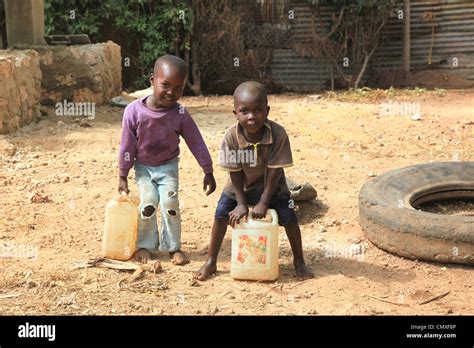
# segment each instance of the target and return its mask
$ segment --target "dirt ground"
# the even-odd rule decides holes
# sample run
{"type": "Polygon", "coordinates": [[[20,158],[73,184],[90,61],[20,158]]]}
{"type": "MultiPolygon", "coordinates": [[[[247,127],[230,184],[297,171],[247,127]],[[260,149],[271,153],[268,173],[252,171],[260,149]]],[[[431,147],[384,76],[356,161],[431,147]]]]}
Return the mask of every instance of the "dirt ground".
{"type": "MultiPolygon", "coordinates": [[[[96,119],[89,121],[91,128],[80,127],[72,117],[56,117],[52,107],[39,123],[25,127],[15,134],[3,137],[3,141],[13,144],[0,162],[0,243],[21,248],[28,245],[38,249],[38,258],[14,258],[4,254],[0,259],[0,315],[53,314],[226,315],[313,315],[474,314],[474,268],[467,266],[431,263],[404,259],[378,249],[365,238],[358,222],[358,192],[364,182],[391,169],[431,161],[474,160],[474,91],[397,91],[389,90],[317,95],[279,95],[270,97],[270,118],[283,125],[290,136],[295,166],[285,171],[293,180],[312,183],[318,191],[318,200],[297,205],[306,260],[315,274],[315,279],[297,283],[293,270],[291,252],[284,231],[280,229],[280,278],[271,283],[235,281],[230,277],[230,233],[225,237],[216,276],[205,282],[192,282],[191,275],[205,260],[215,206],[227,174],[215,168],[218,190],[208,198],[202,193],[202,172],[183,141],[180,165],[180,196],[183,228],[183,250],[191,257],[191,263],[183,267],[171,265],[167,254],[158,255],[164,270],[158,274],[149,273],[134,282],[119,282],[132,273],[102,268],[73,269],[73,261],[100,256],[105,206],[117,192],[117,155],[123,109],[109,106],[98,107],[96,119]],[[415,121],[408,116],[387,116],[381,113],[381,104],[389,100],[417,104],[421,107],[421,119],[415,121]],[[30,198],[35,192],[48,198],[49,202],[33,203],[30,198]],[[425,304],[421,302],[447,292],[447,296],[425,304]]],[[[224,132],[233,122],[231,96],[218,97],[184,97],[181,101],[190,111],[202,132],[214,159],[224,132]]],[[[136,192],[135,183],[130,179],[132,192],[136,192]]]]}

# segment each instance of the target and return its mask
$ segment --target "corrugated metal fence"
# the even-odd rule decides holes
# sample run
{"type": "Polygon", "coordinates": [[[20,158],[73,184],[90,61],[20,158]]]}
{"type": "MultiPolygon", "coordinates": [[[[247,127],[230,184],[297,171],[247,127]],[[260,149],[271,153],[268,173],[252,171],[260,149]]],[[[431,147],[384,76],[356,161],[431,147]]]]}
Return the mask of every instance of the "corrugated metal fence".
{"type": "MultiPolygon", "coordinates": [[[[474,1],[444,0],[425,1],[421,0],[411,0],[411,57],[412,71],[422,70],[427,67],[430,50],[432,45],[431,61],[440,69],[449,69],[451,73],[459,74],[474,82],[474,1]]],[[[294,91],[307,91],[325,89],[330,78],[328,62],[324,59],[302,58],[292,49],[277,49],[273,51],[272,78],[294,91]]],[[[401,67],[402,53],[402,45],[403,21],[394,16],[388,22],[383,31],[383,40],[374,55],[371,64],[371,69],[392,69],[401,67]]],[[[291,23],[292,42],[304,41],[311,35],[314,24],[320,29],[330,27],[334,15],[328,7],[322,6],[315,23],[309,4],[290,4],[296,18],[291,23]]],[[[403,4],[399,2],[400,10],[403,4]]]]}

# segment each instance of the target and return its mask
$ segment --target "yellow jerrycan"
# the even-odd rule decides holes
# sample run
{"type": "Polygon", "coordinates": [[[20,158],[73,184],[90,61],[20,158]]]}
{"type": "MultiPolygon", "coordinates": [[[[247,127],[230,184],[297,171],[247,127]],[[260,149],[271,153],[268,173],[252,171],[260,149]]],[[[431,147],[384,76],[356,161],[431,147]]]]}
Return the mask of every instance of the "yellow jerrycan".
{"type": "Polygon", "coordinates": [[[231,265],[231,277],[235,279],[248,280],[257,280],[268,281],[277,279],[279,275],[279,257],[278,234],[278,219],[277,212],[273,209],[268,209],[267,214],[271,216],[272,220],[271,222],[253,219],[250,213],[247,221],[242,221],[235,225],[232,234],[231,265]]]}
{"type": "Polygon", "coordinates": [[[130,259],[135,251],[138,230],[139,202],[139,198],[123,194],[115,196],[106,206],[105,211],[105,222],[104,233],[102,243],[102,254],[104,257],[122,261],[130,259]]]}

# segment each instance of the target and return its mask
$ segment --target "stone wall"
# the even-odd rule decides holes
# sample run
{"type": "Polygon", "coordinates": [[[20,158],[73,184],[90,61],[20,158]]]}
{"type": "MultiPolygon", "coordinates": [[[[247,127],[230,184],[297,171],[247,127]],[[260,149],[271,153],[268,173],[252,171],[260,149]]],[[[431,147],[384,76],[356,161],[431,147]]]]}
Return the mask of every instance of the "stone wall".
{"type": "Polygon", "coordinates": [[[16,130],[20,127],[27,124],[40,117],[40,95],[42,75],[40,68],[39,56],[38,53],[32,50],[0,50],[0,134],[5,134],[16,130]]]}
{"type": "Polygon", "coordinates": [[[43,76],[41,88],[41,103],[45,105],[53,105],[57,102],[62,102],[66,100],[70,102],[88,102],[100,104],[106,103],[112,98],[121,94],[121,59],[120,46],[111,41],[105,43],[71,46],[40,46],[32,47],[40,54],[40,65],[43,76]]]}

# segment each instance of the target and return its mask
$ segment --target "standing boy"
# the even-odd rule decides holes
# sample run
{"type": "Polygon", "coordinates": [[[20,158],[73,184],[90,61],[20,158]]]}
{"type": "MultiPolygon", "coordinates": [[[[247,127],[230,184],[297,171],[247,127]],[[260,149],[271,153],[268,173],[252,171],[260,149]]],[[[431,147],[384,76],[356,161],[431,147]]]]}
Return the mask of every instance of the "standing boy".
{"type": "Polygon", "coordinates": [[[165,55],[156,60],[153,73],[149,79],[153,87],[153,94],[135,101],[128,105],[124,112],[122,132],[119,154],[119,192],[129,193],[127,177],[130,169],[134,167],[136,180],[140,194],[140,214],[138,230],[137,250],[134,257],[139,261],[145,263],[150,259],[150,252],[155,251],[159,245],[159,250],[168,252],[173,263],[179,265],[185,265],[190,260],[181,252],[181,220],[178,197],[178,182],[179,172],[178,161],[180,136],[182,136],[204,172],[203,189],[207,188],[206,196],[215,191],[216,185],[213,173],[211,157],[197,126],[186,109],[177,102],[182,95],[188,72],[187,65],[180,57],[165,55]],[[158,236],[156,213],[159,205],[161,212],[161,228],[158,236]]]}

